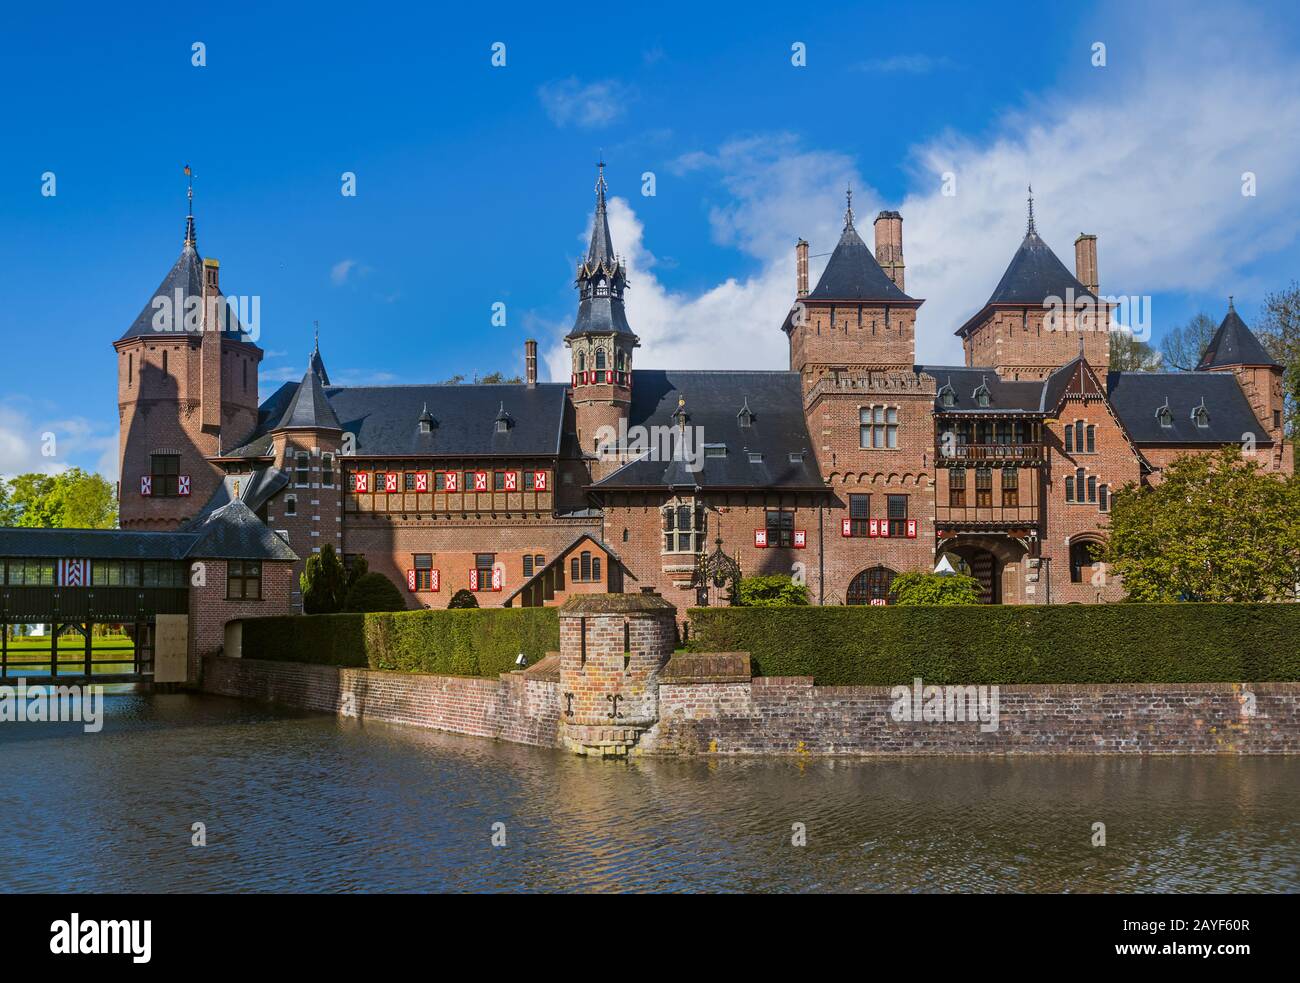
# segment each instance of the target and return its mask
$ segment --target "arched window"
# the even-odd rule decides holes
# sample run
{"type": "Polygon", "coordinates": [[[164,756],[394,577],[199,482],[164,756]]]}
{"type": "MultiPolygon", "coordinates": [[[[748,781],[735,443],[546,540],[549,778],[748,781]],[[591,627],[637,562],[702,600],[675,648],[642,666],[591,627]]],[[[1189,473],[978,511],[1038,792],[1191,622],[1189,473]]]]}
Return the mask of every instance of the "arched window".
{"type": "Polygon", "coordinates": [[[580,373],[584,372],[586,363],[585,352],[578,352],[577,367],[577,371],[580,373]]]}
{"type": "Polygon", "coordinates": [[[1092,567],[1096,561],[1095,557],[1100,548],[1101,544],[1091,540],[1071,542],[1069,550],[1070,572],[1070,579],[1072,583],[1082,583],[1089,575],[1092,567]]]}
{"type": "Polygon", "coordinates": [[[168,350],[164,348],[162,352],[162,373],[165,378],[168,374],[168,367],[169,355],[168,350]]]}
{"type": "Polygon", "coordinates": [[[1065,479],[1065,502],[1073,502],[1075,497],[1075,482],[1073,476],[1067,476],[1065,479]]]}
{"type": "Polygon", "coordinates": [[[616,356],[616,367],[618,371],[626,371],[627,357],[626,352],[619,351],[616,356]]]}
{"type": "Polygon", "coordinates": [[[598,370],[602,370],[606,369],[606,351],[602,348],[596,349],[595,358],[595,368],[598,370]]]}
{"type": "Polygon", "coordinates": [[[1082,420],[1075,423],[1075,444],[1076,452],[1084,452],[1085,448],[1085,425],[1082,420]]]}
{"type": "Polygon", "coordinates": [[[1108,512],[1110,504],[1109,487],[1106,483],[1099,486],[1098,503],[1100,512],[1108,512]]]}
{"type": "Polygon", "coordinates": [[[1095,425],[1088,425],[1086,428],[1086,451],[1089,453],[1095,453],[1096,444],[1095,446],[1096,429],[1095,425]]]}
{"type": "Polygon", "coordinates": [[[1087,479],[1087,499],[1089,503],[1097,501],[1097,480],[1095,476],[1089,476],[1087,479]]]}
{"type": "Polygon", "coordinates": [[[892,597],[892,581],[896,575],[894,571],[882,566],[876,566],[859,573],[849,585],[847,600],[848,605],[888,604],[892,597]]]}

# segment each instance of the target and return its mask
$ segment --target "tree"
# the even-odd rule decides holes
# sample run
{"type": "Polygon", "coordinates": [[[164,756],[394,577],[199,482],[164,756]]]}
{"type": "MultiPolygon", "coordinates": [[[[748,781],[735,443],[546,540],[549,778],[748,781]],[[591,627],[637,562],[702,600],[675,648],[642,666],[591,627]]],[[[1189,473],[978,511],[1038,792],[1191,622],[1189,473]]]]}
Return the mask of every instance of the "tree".
{"type": "Polygon", "coordinates": [[[116,524],[117,512],[116,492],[113,486],[98,474],[85,472],[78,467],[54,474],[29,473],[18,475],[4,484],[4,492],[0,496],[0,520],[5,524],[33,528],[112,528],[116,524]]]}
{"type": "Polygon", "coordinates": [[[966,574],[939,574],[927,571],[916,571],[899,574],[891,582],[891,590],[895,595],[897,604],[901,606],[924,605],[957,606],[981,604],[983,588],[979,580],[966,574]]]}
{"type": "Polygon", "coordinates": [[[303,611],[308,614],[336,613],[343,608],[349,587],[349,576],[331,544],[325,544],[320,552],[310,556],[300,577],[303,611]]]}
{"type": "Polygon", "coordinates": [[[1293,478],[1281,479],[1261,470],[1255,462],[1243,458],[1238,447],[1229,446],[1212,455],[1195,454],[1179,457],[1163,470],[1161,483],[1149,489],[1128,485],[1113,496],[1109,539],[1100,557],[1121,577],[1130,601],[1174,601],[1179,600],[1256,602],[1294,600],[1296,583],[1300,578],[1300,483],[1293,478]]]}
{"type": "Polygon", "coordinates": [[[795,583],[791,577],[779,575],[763,575],[742,578],[739,583],[739,606],[761,607],[800,606],[809,604],[807,585],[800,583],[795,583]]]}
{"type": "Polygon", "coordinates": [[[1170,329],[1162,338],[1160,347],[1164,365],[1182,371],[1194,371],[1218,326],[1207,314],[1197,313],[1183,326],[1170,329]]]}
{"type": "MultiPolygon", "coordinates": [[[[499,370],[485,375],[480,378],[476,375],[474,380],[475,384],[523,384],[523,378],[517,375],[508,377],[499,370]]],[[[457,373],[446,380],[443,384],[456,385],[464,383],[466,378],[464,374],[457,373]]]]}
{"type": "Polygon", "coordinates": [[[345,610],[351,612],[380,612],[405,610],[406,606],[402,595],[398,588],[389,578],[378,572],[369,572],[359,577],[347,594],[345,610]]]}
{"type": "Polygon", "coordinates": [[[1286,289],[1267,295],[1264,300],[1263,313],[1256,327],[1257,336],[1268,352],[1284,369],[1283,386],[1285,406],[1286,433],[1293,437],[1300,432],[1300,283],[1294,281],[1286,289]]]}
{"type": "Polygon", "coordinates": [[[1158,371],[1162,365],[1161,356],[1147,343],[1136,339],[1131,330],[1123,327],[1110,331],[1109,340],[1109,370],[1126,372],[1143,371],[1158,371]]]}
{"type": "Polygon", "coordinates": [[[479,606],[477,599],[473,593],[466,589],[459,589],[453,595],[448,605],[448,609],[463,609],[478,608],[479,606]]]}

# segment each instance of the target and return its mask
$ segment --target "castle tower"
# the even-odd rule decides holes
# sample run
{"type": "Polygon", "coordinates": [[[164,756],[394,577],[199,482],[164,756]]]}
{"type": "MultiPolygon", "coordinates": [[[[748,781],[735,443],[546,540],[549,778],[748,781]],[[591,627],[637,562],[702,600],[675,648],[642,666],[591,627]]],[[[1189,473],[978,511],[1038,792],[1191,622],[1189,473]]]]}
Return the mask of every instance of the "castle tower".
{"type": "Polygon", "coordinates": [[[1009,380],[1041,380],[1076,357],[1080,351],[1080,337],[1085,359],[1096,371],[1105,372],[1108,365],[1110,306],[1098,298],[1096,236],[1080,235],[1076,242],[1076,274],[1070,272],[1036,231],[1031,188],[1029,197],[1026,233],[997,286],[982,309],[955,333],[962,338],[967,366],[993,368],[997,375],[1009,380]]]}
{"type": "MultiPolygon", "coordinates": [[[[582,451],[587,455],[596,451],[603,428],[610,427],[617,434],[620,420],[626,420],[631,402],[633,349],[639,346],[639,340],[629,327],[624,308],[623,293],[627,285],[626,269],[613,250],[606,209],[606,186],[603,161],[598,170],[596,210],[588,255],[577,269],[576,284],[579,291],[579,308],[574,327],[564,339],[572,358],[572,401],[575,413],[575,427],[582,451]]],[[[598,480],[618,464],[613,461],[593,461],[592,480],[598,480]]]]}
{"type": "Polygon", "coordinates": [[[1294,466],[1293,455],[1285,440],[1285,410],[1283,394],[1283,367],[1273,359],[1238,314],[1230,296],[1227,313],[1202,356],[1196,371],[1232,371],[1273,446],[1269,458],[1272,469],[1291,473],[1294,466]]]}
{"type": "Polygon", "coordinates": [[[262,352],[229,307],[221,290],[218,260],[199,256],[192,205],[192,182],[188,191],[189,205],[181,254],[135,320],[114,344],[118,359],[119,447],[119,511],[122,528],[172,529],[195,514],[207,502],[221,477],[211,460],[256,427],[258,401],[257,374],[262,352]]]}

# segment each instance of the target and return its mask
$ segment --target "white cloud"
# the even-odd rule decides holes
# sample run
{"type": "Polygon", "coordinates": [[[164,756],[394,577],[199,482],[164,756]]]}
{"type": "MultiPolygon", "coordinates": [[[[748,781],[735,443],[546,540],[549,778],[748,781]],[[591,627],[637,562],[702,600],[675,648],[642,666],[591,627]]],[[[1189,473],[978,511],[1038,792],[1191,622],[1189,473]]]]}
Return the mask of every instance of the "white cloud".
{"type": "Polygon", "coordinates": [[[0,475],[7,478],[22,473],[58,473],[74,465],[90,471],[96,471],[112,482],[117,480],[118,466],[118,438],[115,430],[110,432],[104,424],[93,422],[83,417],[45,418],[34,415],[29,405],[0,404],[0,475]],[[49,457],[45,452],[47,448],[54,451],[49,457]]]}
{"type": "Polygon", "coordinates": [[[551,121],[561,127],[573,125],[582,128],[596,128],[608,125],[623,115],[630,96],[629,90],[620,83],[610,80],[582,84],[577,78],[570,78],[546,83],[539,87],[538,96],[551,121]]]}
{"type": "MultiPolygon", "coordinates": [[[[962,352],[953,332],[987,300],[1025,232],[1025,185],[1034,185],[1038,230],[1068,267],[1073,267],[1073,239],[1081,231],[1097,234],[1101,288],[1109,294],[1238,293],[1261,287],[1252,266],[1296,241],[1293,216],[1300,205],[1300,71],[1274,53],[1247,21],[1234,21],[1231,36],[1198,20],[1176,31],[1162,18],[1159,44],[1144,45],[1141,33],[1126,33],[1127,49],[1143,52],[1141,67],[1094,69],[1071,89],[1006,114],[987,139],[949,134],[911,150],[912,190],[901,203],[884,201],[858,178],[853,160],[842,153],[806,148],[792,135],[760,135],[678,158],[677,172],[715,173],[727,197],[709,212],[714,242],[736,248],[758,264],[757,272],[695,292],[676,292],[660,282],[642,223],[624,199],[611,200],[611,233],[629,265],[628,318],[642,340],[637,365],[786,368],[789,353],[779,327],[794,294],[793,244],[800,235],[810,240],[813,255],[829,253],[839,235],[845,182],[852,180],[859,232],[872,245],[872,218],[881,206],[902,209],[908,293],[927,300],[918,316],[917,361],[961,364],[962,352]],[[1259,197],[1241,196],[1242,172],[1258,175],[1259,197]],[[956,173],[956,197],[944,197],[939,189],[944,171],[956,173]]],[[[568,357],[558,343],[546,356],[553,378],[568,378],[568,357]]],[[[824,255],[811,263],[814,284],[825,262],[824,255]]]]}
{"type": "Polygon", "coordinates": [[[356,259],[344,259],[335,264],[331,269],[330,274],[330,278],[332,283],[337,286],[346,283],[351,272],[357,265],[356,259]]]}
{"type": "Polygon", "coordinates": [[[947,56],[936,56],[919,54],[898,54],[882,58],[867,60],[855,66],[857,70],[871,73],[920,75],[951,67],[953,63],[947,56]]]}

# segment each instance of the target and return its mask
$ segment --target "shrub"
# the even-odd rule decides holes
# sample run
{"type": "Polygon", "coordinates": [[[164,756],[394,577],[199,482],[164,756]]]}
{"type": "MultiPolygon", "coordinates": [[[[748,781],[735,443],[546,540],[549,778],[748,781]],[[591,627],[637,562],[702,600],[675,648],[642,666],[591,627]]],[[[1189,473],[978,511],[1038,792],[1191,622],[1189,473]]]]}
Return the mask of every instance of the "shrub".
{"type": "Polygon", "coordinates": [[[349,588],[349,577],[332,545],[326,543],[319,553],[315,553],[307,559],[304,570],[300,577],[303,611],[308,614],[333,613],[342,610],[349,588]]]}
{"type": "Polygon", "coordinates": [[[932,684],[1259,682],[1300,680],[1300,604],[1154,604],[1128,603],[1105,605],[910,607],[708,608],[690,611],[693,651],[749,651],[756,676],[811,676],[822,685],[898,685],[919,676],[932,684]]]}
{"type": "Polygon", "coordinates": [[[405,610],[406,606],[401,593],[397,587],[389,578],[378,572],[369,572],[359,577],[348,593],[345,609],[350,612],[384,612],[405,610]]]}
{"type": "Polygon", "coordinates": [[[364,636],[364,614],[337,614],[302,616],[282,616],[244,620],[242,642],[244,658],[301,662],[350,667],[366,667],[367,663],[364,636]]]}
{"type": "Polygon", "coordinates": [[[750,607],[772,607],[808,605],[808,591],[806,585],[794,583],[792,577],[777,575],[761,575],[741,578],[739,585],[739,605],[750,607]]]}
{"type": "Polygon", "coordinates": [[[475,609],[479,607],[478,601],[473,592],[463,588],[456,591],[451,598],[448,605],[448,609],[475,609]]]}
{"type": "Polygon", "coordinates": [[[931,572],[918,571],[900,574],[892,580],[891,590],[896,594],[896,603],[901,606],[916,605],[929,605],[952,606],[981,604],[982,586],[976,578],[963,574],[953,574],[943,575],[931,572]]]}

